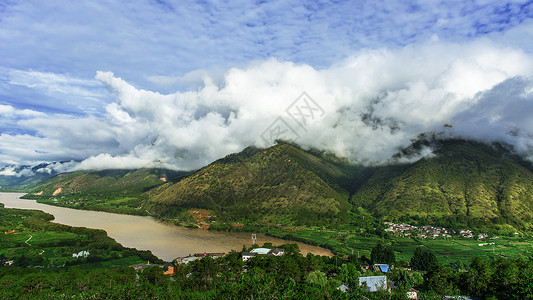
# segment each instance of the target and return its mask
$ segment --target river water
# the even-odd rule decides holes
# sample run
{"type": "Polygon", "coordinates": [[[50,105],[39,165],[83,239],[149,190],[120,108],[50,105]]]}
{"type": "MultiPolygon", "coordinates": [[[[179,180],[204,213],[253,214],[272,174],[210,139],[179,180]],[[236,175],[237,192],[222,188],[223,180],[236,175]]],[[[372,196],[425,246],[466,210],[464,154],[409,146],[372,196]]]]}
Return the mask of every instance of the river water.
{"type": "MultiPolygon", "coordinates": [[[[54,206],[38,203],[34,200],[18,199],[23,193],[0,193],[0,202],[4,204],[6,208],[33,209],[43,211],[54,216],[54,222],[71,226],[92,228],[105,230],[109,236],[124,246],[144,250],[150,250],[153,254],[166,261],[170,261],[177,257],[181,257],[196,253],[211,252],[228,252],[232,250],[240,251],[243,245],[252,246],[251,233],[220,232],[186,228],[160,222],[154,218],[147,216],[138,216],[117,214],[95,211],[80,210],[54,206]]],[[[298,243],[302,254],[312,253],[316,255],[333,255],[329,250],[297,242],[291,242],[266,236],[258,233],[256,243],[261,245],[266,242],[270,242],[276,245],[288,243],[298,243]]]]}

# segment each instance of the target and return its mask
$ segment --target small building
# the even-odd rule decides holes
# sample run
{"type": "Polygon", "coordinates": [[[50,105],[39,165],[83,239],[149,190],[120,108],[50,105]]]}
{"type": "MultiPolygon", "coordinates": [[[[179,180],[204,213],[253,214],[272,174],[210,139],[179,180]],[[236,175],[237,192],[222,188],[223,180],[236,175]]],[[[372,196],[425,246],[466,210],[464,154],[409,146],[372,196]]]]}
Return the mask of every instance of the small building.
{"type": "Polygon", "coordinates": [[[154,267],[158,267],[162,269],[163,273],[164,274],[172,276],[175,274],[176,270],[175,266],[171,263],[166,263],[165,265],[155,264],[150,264],[150,262],[146,264],[131,265],[130,267],[134,268],[134,270],[138,272],[138,271],[143,272],[145,268],[154,267]]]}
{"type": "Polygon", "coordinates": [[[379,290],[384,290],[388,291],[389,290],[387,284],[387,277],[385,276],[368,276],[366,277],[359,277],[359,285],[361,286],[366,285],[365,290],[371,292],[376,292],[379,290]]]}
{"type": "Polygon", "coordinates": [[[390,268],[388,264],[374,264],[372,267],[374,271],[386,273],[388,273],[390,268]]]}
{"type": "Polygon", "coordinates": [[[194,256],[197,257],[206,257],[208,256],[214,259],[225,255],[225,253],[211,253],[206,252],[202,253],[195,253],[194,256]]]}
{"type": "Polygon", "coordinates": [[[176,267],[171,263],[167,263],[162,267],[163,269],[163,273],[166,275],[173,276],[176,272],[176,267]]]}
{"type": "Polygon", "coordinates": [[[346,293],[349,289],[349,287],[344,284],[343,284],[339,286],[335,289],[342,291],[340,292],[346,293]]]}
{"type": "Polygon", "coordinates": [[[284,249],[282,248],[276,248],[272,249],[269,253],[269,255],[277,256],[281,256],[284,255],[284,249]]]}
{"type": "Polygon", "coordinates": [[[72,257],[77,258],[83,257],[87,257],[91,254],[90,253],[89,251],[81,251],[78,253],[74,253],[73,252],[72,257]]]}
{"type": "Polygon", "coordinates": [[[261,255],[268,255],[271,250],[272,249],[266,248],[255,248],[249,252],[261,255]]]}
{"type": "Polygon", "coordinates": [[[409,265],[403,265],[402,264],[401,269],[409,271],[413,270],[411,269],[413,268],[409,265]]]}
{"type": "Polygon", "coordinates": [[[406,295],[409,300],[410,299],[416,299],[414,300],[418,299],[418,294],[420,292],[412,288],[410,289],[406,292],[406,295]]]}
{"type": "Polygon", "coordinates": [[[367,271],[370,270],[370,265],[368,264],[360,264],[360,266],[363,271],[367,271]]]}
{"type": "Polygon", "coordinates": [[[250,258],[255,257],[256,253],[248,252],[243,252],[242,255],[242,260],[245,261],[249,260],[250,258]]]}
{"type": "Polygon", "coordinates": [[[150,264],[150,262],[147,262],[147,264],[145,264],[131,265],[130,267],[134,268],[135,271],[139,271],[140,269],[141,273],[145,268],[158,266],[161,267],[161,265],[155,264],[150,264]]]}

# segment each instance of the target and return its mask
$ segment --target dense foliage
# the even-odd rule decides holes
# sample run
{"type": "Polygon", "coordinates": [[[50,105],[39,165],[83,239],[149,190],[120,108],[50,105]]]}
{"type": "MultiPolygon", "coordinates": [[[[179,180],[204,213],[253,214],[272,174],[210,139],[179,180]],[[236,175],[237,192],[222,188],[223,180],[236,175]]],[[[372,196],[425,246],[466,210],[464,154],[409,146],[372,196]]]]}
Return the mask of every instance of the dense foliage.
{"type": "Polygon", "coordinates": [[[381,242],[377,242],[379,243],[372,249],[371,254],[371,261],[374,263],[391,264],[395,262],[395,255],[393,250],[392,247],[383,245],[381,242]]]}
{"type": "Polygon", "coordinates": [[[429,249],[421,247],[417,247],[414,252],[413,256],[410,261],[410,265],[416,270],[425,271],[429,270],[433,265],[437,264],[437,259],[435,255],[429,249]]]}
{"type": "Polygon", "coordinates": [[[419,296],[428,299],[440,299],[445,295],[459,295],[480,296],[492,299],[533,299],[533,260],[524,258],[518,259],[500,259],[493,261],[476,258],[465,269],[458,272],[449,267],[436,264],[424,275],[397,267],[387,274],[387,280],[395,283],[390,293],[384,290],[372,293],[363,290],[359,285],[359,277],[366,276],[384,275],[383,273],[363,272],[359,267],[360,261],[354,256],[343,259],[335,256],[331,258],[311,255],[301,256],[296,248],[286,244],[287,249],[286,254],[280,257],[268,256],[257,256],[243,263],[239,253],[234,253],[215,259],[208,257],[183,265],[178,265],[176,274],[171,278],[163,274],[161,268],[157,267],[146,268],[136,274],[132,268],[98,269],[87,270],[76,267],[66,268],[60,271],[51,271],[47,269],[0,267],[0,293],[4,299],[69,298],[82,299],[94,297],[101,299],[279,299],[375,299],[406,299],[406,292],[412,287],[420,291],[419,296]],[[350,289],[345,294],[337,289],[342,283],[350,289]]]}

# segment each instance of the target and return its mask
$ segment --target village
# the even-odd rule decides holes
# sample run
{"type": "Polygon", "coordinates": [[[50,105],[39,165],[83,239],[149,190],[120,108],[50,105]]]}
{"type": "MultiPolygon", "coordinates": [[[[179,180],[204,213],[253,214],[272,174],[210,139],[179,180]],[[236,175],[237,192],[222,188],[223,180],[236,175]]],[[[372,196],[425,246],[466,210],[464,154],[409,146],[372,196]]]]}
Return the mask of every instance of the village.
{"type": "MultiPolygon", "coordinates": [[[[475,235],[472,230],[464,229],[460,229],[459,231],[455,231],[442,227],[435,227],[430,225],[418,226],[402,223],[403,224],[398,224],[391,222],[383,222],[388,227],[384,230],[397,236],[408,237],[415,237],[423,239],[430,238],[434,239],[439,238],[464,237],[462,238],[474,239],[472,238],[482,239],[489,238],[489,234],[481,233],[475,235]]],[[[499,237],[494,236],[490,239],[496,239],[499,237]]]]}
{"type": "MultiPolygon", "coordinates": [[[[393,271],[394,267],[387,264],[360,264],[360,274],[370,273],[369,276],[360,276],[358,279],[359,285],[364,290],[372,293],[380,291],[385,291],[390,293],[397,285],[393,282],[388,280],[387,277],[393,271]]],[[[174,276],[179,265],[185,265],[197,260],[200,260],[209,257],[215,260],[227,254],[225,253],[211,253],[206,252],[202,253],[197,253],[184,257],[178,257],[172,263],[160,264],[152,264],[148,262],[145,264],[134,265],[130,266],[137,272],[137,278],[139,278],[138,274],[146,268],[153,267],[160,267],[162,273],[169,276],[174,276]]],[[[257,256],[270,256],[279,257],[285,255],[285,249],[278,247],[269,248],[265,247],[257,247],[247,251],[241,251],[239,255],[244,264],[242,269],[247,270],[247,266],[246,262],[257,256]]],[[[406,295],[407,299],[418,299],[418,295],[419,291],[412,288],[407,291],[406,295]]],[[[335,289],[345,293],[349,291],[350,287],[344,284],[342,284],[335,289]]],[[[402,270],[412,271],[411,266],[400,266],[402,270]]]]}

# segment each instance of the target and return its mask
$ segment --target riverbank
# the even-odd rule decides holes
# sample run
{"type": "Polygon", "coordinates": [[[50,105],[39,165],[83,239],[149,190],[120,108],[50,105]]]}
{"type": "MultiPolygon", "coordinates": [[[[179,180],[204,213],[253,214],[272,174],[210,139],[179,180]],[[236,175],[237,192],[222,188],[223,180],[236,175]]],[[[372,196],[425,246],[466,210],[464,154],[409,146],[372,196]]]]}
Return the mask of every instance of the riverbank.
{"type": "MultiPolygon", "coordinates": [[[[195,229],[169,224],[148,216],[137,216],[95,211],[73,209],[39,203],[34,200],[24,200],[18,199],[22,194],[6,193],[0,193],[0,202],[5,203],[7,208],[9,206],[17,208],[42,210],[55,216],[54,222],[74,226],[101,229],[106,231],[108,235],[124,246],[144,250],[150,250],[157,256],[167,261],[194,253],[213,252],[222,252],[227,253],[233,250],[240,250],[244,245],[248,247],[252,246],[251,233],[218,231],[195,229]]],[[[299,245],[302,254],[311,253],[318,255],[332,256],[331,251],[299,242],[295,243],[299,245]]],[[[269,242],[275,245],[286,244],[286,240],[270,237],[259,233],[256,235],[258,244],[269,242]]]]}
{"type": "Polygon", "coordinates": [[[345,254],[330,243],[318,243],[312,238],[293,235],[294,231],[306,227],[295,227],[279,226],[271,224],[253,224],[231,223],[217,221],[213,211],[197,208],[192,208],[184,212],[177,218],[170,219],[153,214],[148,211],[138,208],[138,199],[124,198],[108,199],[105,201],[98,201],[92,198],[90,202],[82,201],[75,197],[68,197],[56,199],[43,198],[38,195],[31,195],[27,194],[20,198],[34,200],[43,204],[80,210],[96,211],[126,215],[145,216],[150,216],[166,224],[183,227],[190,229],[196,228],[206,230],[222,232],[245,233],[249,234],[254,233],[260,233],[273,239],[283,240],[283,242],[295,242],[301,244],[306,244],[310,246],[322,248],[322,251],[308,251],[304,250],[303,253],[311,252],[315,254],[331,256],[335,254],[345,254]]]}
{"type": "Polygon", "coordinates": [[[80,227],[74,227],[50,222],[54,219],[53,215],[37,210],[6,208],[2,204],[0,208],[0,227],[4,232],[3,237],[0,241],[0,265],[24,267],[28,266],[42,268],[59,268],[76,265],[86,267],[97,265],[105,265],[111,267],[127,266],[131,264],[149,261],[156,262],[162,262],[149,251],[145,251],[124,247],[108,236],[105,231],[80,227]]]}

